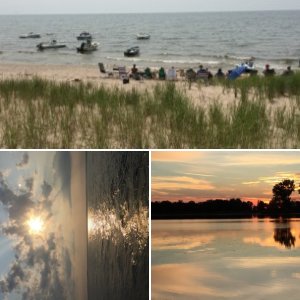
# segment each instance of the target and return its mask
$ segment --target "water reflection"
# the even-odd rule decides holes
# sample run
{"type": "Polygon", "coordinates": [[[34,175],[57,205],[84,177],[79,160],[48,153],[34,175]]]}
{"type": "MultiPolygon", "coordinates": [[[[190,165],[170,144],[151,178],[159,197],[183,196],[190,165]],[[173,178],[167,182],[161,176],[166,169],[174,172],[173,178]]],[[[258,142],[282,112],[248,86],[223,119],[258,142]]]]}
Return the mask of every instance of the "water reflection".
{"type": "Polygon", "coordinates": [[[284,246],[286,247],[284,248],[290,249],[293,247],[295,247],[296,237],[292,234],[291,229],[290,221],[286,219],[279,219],[281,220],[276,220],[275,224],[274,235],[274,241],[275,241],[284,246]]]}
{"type": "Polygon", "coordinates": [[[268,219],[257,220],[222,220],[166,221],[152,221],[152,299],[170,299],[174,300],[199,299],[213,300],[222,299],[238,300],[265,299],[280,300],[284,298],[297,300],[300,291],[299,280],[300,246],[298,240],[300,229],[300,223],[297,219],[273,221],[268,219]]]}
{"type": "Polygon", "coordinates": [[[117,213],[115,208],[111,209],[107,208],[106,204],[102,204],[100,209],[89,211],[88,223],[89,241],[96,241],[100,237],[104,240],[108,240],[115,245],[124,242],[126,246],[131,247],[131,258],[132,264],[136,264],[136,257],[141,254],[148,245],[148,207],[142,206],[132,215],[130,214],[126,205],[121,205],[119,214],[117,213]]]}

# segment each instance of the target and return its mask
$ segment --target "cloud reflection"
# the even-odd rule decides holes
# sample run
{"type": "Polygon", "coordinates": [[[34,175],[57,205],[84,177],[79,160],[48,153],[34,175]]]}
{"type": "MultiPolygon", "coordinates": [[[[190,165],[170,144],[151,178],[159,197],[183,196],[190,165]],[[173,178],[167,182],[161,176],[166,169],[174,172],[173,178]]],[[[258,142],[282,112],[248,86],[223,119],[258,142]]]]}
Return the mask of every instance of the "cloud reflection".
{"type": "Polygon", "coordinates": [[[207,297],[217,297],[221,298],[228,297],[235,297],[239,292],[227,291],[214,288],[212,283],[216,281],[225,283],[229,280],[223,275],[209,271],[198,264],[163,264],[165,265],[152,266],[152,299],[201,299],[207,297]]]}

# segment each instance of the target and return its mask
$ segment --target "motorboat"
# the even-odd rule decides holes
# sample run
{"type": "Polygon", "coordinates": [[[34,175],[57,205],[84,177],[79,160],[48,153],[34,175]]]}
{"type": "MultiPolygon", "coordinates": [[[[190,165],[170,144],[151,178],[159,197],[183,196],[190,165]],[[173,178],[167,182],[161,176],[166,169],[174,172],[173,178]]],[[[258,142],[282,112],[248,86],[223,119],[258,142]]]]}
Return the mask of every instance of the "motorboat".
{"type": "Polygon", "coordinates": [[[81,47],[77,47],[77,51],[81,53],[90,52],[94,51],[98,49],[99,43],[95,42],[91,42],[91,40],[87,40],[87,41],[82,43],[80,46],[81,47]]]}
{"type": "Polygon", "coordinates": [[[91,40],[92,39],[92,35],[88,32],[84,31],[83,32],[82,31],[78,37],[77,35],[77,40],[89,40],[87,39],[91,40]]]}
{"type": "Polygon", "coordinates": [[[138,40],[146,40],[150,39],[150,34],[142,33],[138,33],[136,36],[138,40]]]}
{"type": "Polygon", "coordinates": [[[18,37],[23,39],[28,38],[40,38],[41,36],[40,34],[31,32],[27,34],[22,34],[18,37]]]}
{"type": "Polygon", "coordinates": [[[57,43],[57,41],[56,40],[52,40],[52,41],[48,43],[43,43],[45,42],[39,43],[36,47],[39,49],[37,50],[53,49],[63,48],[67,46],[65,44],[61,44],[57,43]]]}
{"type": "Polygon", "coordinates": [[[128,49],[124,52],[124,56],[130,57],[139,55],[139,52],[140,50],[138,46],[134,46],[136,47],[132,47],[128,49]]]}

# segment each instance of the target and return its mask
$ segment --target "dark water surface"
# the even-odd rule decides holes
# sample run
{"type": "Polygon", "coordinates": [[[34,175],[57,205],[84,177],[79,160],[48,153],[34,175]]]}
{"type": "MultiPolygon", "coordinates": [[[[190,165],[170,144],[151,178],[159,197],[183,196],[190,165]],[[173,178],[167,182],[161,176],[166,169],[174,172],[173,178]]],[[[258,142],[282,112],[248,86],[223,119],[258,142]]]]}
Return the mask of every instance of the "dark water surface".
{"type": "Polygon", "coordinates": [[[89,233],[88,246],[88,300],[113,299],[149,299],[149,250],[148,229],[149,161],[148,152],[103,152],[99,153],[89,152],[87,156],[87,190],[88,212],[88,229],[89,233]]]}
{"type": "Polygon", "coordinates": [[[263,220],[251,219],[249,220],[214,220],[152,221],[152,299],[204,299],[208,300],[225,299],[241,299],[245,300],[256,299],[265,300],[269,299],[276,300],[285,299],[294,300],[299,299],[300,287],[299,283],[300,277],[300,220],[296,219],[286,220],[263,220]]]}

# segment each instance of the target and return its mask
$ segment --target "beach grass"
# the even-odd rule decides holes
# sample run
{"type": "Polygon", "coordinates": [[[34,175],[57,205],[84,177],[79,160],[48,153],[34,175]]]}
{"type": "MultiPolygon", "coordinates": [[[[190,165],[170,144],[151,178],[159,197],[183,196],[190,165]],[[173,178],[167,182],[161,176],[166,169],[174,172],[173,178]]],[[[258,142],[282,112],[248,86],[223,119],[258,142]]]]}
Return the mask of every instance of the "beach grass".
{"type": "Polygon", "coordinates": [[[111,88],[80,82],[59,82],[47,80],[36,77],[32,79],[5,79],[0,81],[0,148],[168,148],[197,148],[202,149],[235,148],[298,148],[300,144],[300,73],[293,76],[265,78],[257,77],[250,77],[242,80],[214,82],[214,84],[223,86],[224,91],[235,92],[236,101],[225,106],[217,98],[206,107],[196,106],[189,99],[186,91],[177,87],[175,83],[159,83],[151,90],[142,91],[134,88],[127,90],[117,87],[111,88]],[[289,98],[289,106],[272,106],[281,97],[289,98]]]}

